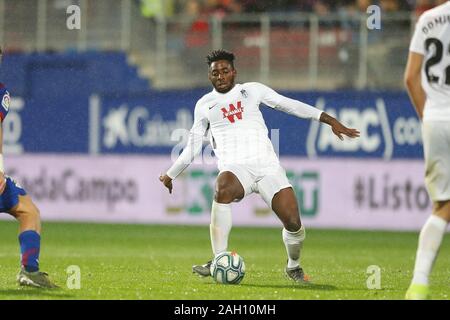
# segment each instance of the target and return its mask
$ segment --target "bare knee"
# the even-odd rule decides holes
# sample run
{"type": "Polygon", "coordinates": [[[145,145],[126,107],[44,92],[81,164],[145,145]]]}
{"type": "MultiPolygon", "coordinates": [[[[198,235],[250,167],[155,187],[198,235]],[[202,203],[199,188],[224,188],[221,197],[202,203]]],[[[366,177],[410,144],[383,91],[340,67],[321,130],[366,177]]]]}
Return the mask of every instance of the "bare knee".
{"type": "Polygon", "coordinates": [[[296,203],[291,203],[293,204],[287,204],[283,211],[286,212],[282,215],[284,218],[282,222],[286,230],[293,232],[298,231],[301,227],[301,222],[298,207],[296,203]]]}
{"type": "Polygon", "coordinates": [[[285,229],[291,232],[295,232],[299,230],[301,227],[301,222],[297,206],[292,208],[289,208],[288,213],[285,218],[283,222],[282,220],[285,229]]]}
{"type": "Polygon", "coordinates": [[[301,228],[301,224],[300,219],[291,219],[283,223],[285,229],[291,232],[295,232],[299,230],[301,228]]]}
{"type": "Polygon", "coordinates": [[[438,201],[440,202],[435,202],[434,207],[433,213],[438,216],[444,219],[448,222],[450,222],[450,201],[438,201]]]}
{"type": "Polygon", "coordinates": [[[220,187],[216,189],[215,196],[215,201],[219,203],[223,203],[226,204],[230,203],[235,200],[235,197],[234,193],[231,188],[227,187],[220,187]]]}
{"type": "Polygon", "coordinates": [[[235,176],[230,174],[227,176],[226,173],[218,177],[216,184],[215,194],[214,198],[216,202],[228,204],[239,198],[241,198],[244,196],[242,188],[240,188],[240,184],[235,176]]]}
{"type": "Polygon", "coordinates": [[[36,221],[36,222],[40,221],[40,210],[36,207],[31,207],[33,208],[28,208],[25,210],[18,211],[13,214],[13,216],[15,216],[17,220],[23,220],[36,221]]]}

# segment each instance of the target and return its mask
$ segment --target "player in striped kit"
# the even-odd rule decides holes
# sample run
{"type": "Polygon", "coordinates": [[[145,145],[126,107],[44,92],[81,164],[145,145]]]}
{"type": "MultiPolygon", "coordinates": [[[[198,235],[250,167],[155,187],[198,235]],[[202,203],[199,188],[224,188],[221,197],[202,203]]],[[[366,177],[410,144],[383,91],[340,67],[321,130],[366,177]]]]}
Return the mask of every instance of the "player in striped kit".
{"type": "MultiPolygon", "coordinates": [[[[49,280],[47,273],[39,271],[39,264],[41,223],[39,211],[29,195],[26,192],[17,182],[10,177],[4,174],[5,171],[2,151],[3,139],[3,121],[8,113],[10,105],[10,95],[4,84],[0,83],[0,97],[1,101],[0,112],[0,212],[5,212],[11,215],[19,221],[19,240],[21,252],[21,269],[17,276],[17,280],[20,285],[41,288],[56,288],[58,287],[49,280]]],[[[2,57],[2,51],[0,47],[0,64],[2,57]]]]}
{"type": "MultiPolygon", "coordinates": [[[[207,58],[209,69],[208,75],[214,89],[197,101],[194,112],[194,122],[187,145],[177,160],[159,180],[172,192],[172,182],[193,160],[195,156],[201,152],[203,138],[209,129],[211,143],[218,160],[219,171],[211,214],[210,234],[213,253],[215,255],[227,250],[228,238],[232,226],[231,202],[240,200],[253,192],[259,193],[268,206],[274,211],[283,224],[282,236],[288,256],[288,261],[284,272],[293,280],[300,283],[308,282],[300,263],[300,253],[305,234],[305,229],[301,222],[296,196],[286,176],[285,170],[281,166],[268,135],[268,131],[259,107],[261,103],[273,108],[301,118],[311,119],[329,124],[334,133],[342,140],[344,135],[353,138],[359,136],[359,131],[347,128],[334,118],[314,107],[281,95],[265,85],[255,82],[239,84],[235,83],[236,71],[234,67],[234,54],[223,50],[215,50],[207,58]]],[[[202,276],[210,276],[210,263],[194,266],[193,271],[202,276]]]]}

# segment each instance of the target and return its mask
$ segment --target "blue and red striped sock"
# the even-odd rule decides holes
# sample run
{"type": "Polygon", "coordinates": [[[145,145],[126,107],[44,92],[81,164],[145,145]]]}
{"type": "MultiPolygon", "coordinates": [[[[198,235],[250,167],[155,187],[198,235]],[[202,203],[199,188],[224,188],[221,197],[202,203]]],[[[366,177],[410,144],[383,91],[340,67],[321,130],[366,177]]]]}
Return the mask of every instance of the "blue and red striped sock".
{"type": "Polygon", "coordinates": [[[26,271],[31,272],[35,272],[39,270],[39,264],[40,242],[40,235],[36,231],[32,230],[28,230],[23,232],[19,235],[19,240],[21,251],[21,265],[26,271]]]}

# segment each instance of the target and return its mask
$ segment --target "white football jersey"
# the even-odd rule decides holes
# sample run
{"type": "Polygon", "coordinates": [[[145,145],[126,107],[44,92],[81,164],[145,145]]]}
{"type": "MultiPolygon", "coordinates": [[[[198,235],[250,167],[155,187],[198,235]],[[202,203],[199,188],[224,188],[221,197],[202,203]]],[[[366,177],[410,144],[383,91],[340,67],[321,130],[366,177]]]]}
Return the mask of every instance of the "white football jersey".
{"type": "Polygon", "coordinates": [[[194,123],[186,147],[167,173],[169,177],[174,178],[182,172],[202,149],[202,140],[209,129],[210,141],[218,161],[218,169],[229,164],[242,164],[263,167],[278,165],[279,161],[268,135],[268,130],[260,110],[260,104],[262,103],[268,106],[302,118],[319,120],[322,111],[316,108],[298,101],[283,96],[277,93],[272,89],[260,83],[252,82],[251,83],[237,84],[228,92],[223,94],[213,90],[201,98],[196,104],[194,114],[194,123]]]}
{"type": "Polygon", "coordinates": [[[450,120],[450,1],[423,13],[417,22],[415,30],[410,46],[410,51],[418,53],[424,56],[422,67],[421,83],[427,97],[424,110],[424,121],[429,120],[450,120]]]}

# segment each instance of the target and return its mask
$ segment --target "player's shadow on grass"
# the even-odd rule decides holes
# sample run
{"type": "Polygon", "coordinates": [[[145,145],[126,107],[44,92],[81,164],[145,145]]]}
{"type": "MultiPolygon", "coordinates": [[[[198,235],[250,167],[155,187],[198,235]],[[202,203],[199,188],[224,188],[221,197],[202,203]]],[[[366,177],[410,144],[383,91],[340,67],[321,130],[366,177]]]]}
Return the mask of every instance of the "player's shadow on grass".
{"type": "Polygon", "coordinates": [[[339,289],[335,286],[331,285],[319,284],[311,284],[305,285],[297,284],[299,285],[294,284],[286,285],[275,285],[253,284],[248,284],[242,283],[241,286],[253,287],[268,288],[289,289],[310,290],[315,290],[332,291],[337,290],[339,289]]]}
{"type": "Polygon", "coordinates": [[[45,289],[23,288],[17,289],[0,289],[0,296],[11,297],[15,296],[20,299],[21,296],[29,298],[37,298],[35,299],[48,297],[55,298],[74,298],[75,296],[59,289],[54,290],[50,289],[45,289]]]}

